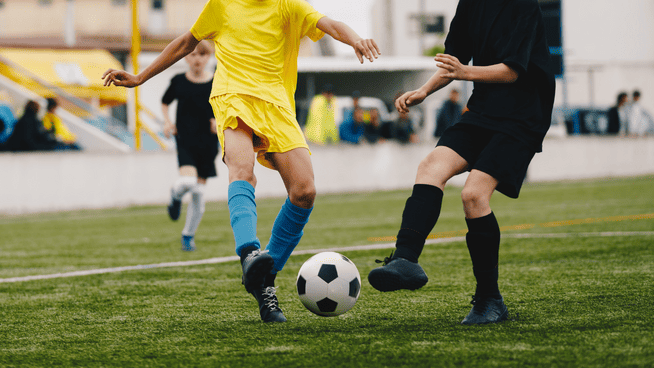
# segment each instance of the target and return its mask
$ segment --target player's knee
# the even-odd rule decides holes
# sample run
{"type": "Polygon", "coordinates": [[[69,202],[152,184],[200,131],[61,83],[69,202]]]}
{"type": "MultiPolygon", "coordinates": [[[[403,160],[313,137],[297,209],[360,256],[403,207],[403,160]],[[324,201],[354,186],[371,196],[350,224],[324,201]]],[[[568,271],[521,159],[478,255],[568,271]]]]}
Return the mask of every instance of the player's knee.
{"type": "Polygon", "coordinates": [[[479,191],[472,188],[467,188],[465,186],[461,193],[461,198],[465,208],[474,208],[485,205],[490,201],[484,194],[479,191]]]}
{"type": "Polygon", "coordinates": [[[313,207],[316,195],[316,191],[314,183],[307,183],[305,184],[296,186],[290,191],[289,196],[291,203],[297,206],[304,208],[309,208],[313,207]]]}
{"type": "Polygon", "coordinates": [[[229,166],[229,176],[230,182],[239,181],[246,181],[250,183],[254,187],[256,187],[257,180],[255,174],[254,176],[253,168],[249,167],[239,166],[229,166]]]}
{"type": "Polygon", "coordinates": [[[442,189],[449,178],[445,173],[439,166],[438,162],[433,159],[433,157],[427,156],[419,163],[416,179],[416,183],[428,183],[436,186],[442,189]]]}

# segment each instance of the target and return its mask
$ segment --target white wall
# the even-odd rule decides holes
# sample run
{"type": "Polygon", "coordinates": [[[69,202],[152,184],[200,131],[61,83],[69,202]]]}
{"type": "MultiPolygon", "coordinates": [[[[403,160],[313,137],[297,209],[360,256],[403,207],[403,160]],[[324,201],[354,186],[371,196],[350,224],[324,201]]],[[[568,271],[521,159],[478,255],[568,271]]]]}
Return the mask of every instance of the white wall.
{"type": "MultiPolygon", "coordinates": [[[[149,152],[122,154],[95,154],[70,152],[40,154],[36,153],[18,154],[0,153],[0,214],[12,214],[92,208],[99,208],[168,203],[170,186],[177,176],[176,156],[171,152],[149,152]]],[[[351,192],[378,190],[407,189],[412,187],[419,161],[434,148],[431,143],[403,146],[393,143],[375,145],[326,147],[311,147],[318,193],[351,192]]],[[[654,175],[654,138],[628,139],[597,137],[546,139],[543,153],[536,155],[527,177],[531,182],[617,176],[654,175]]],[[[285,196],[285,189],[277,173],[257,164],[255,172],[258,178],[257,197],[285,196]]],[[[219,178],[208,181],[207,199],[211,201],[226,200],[228,180],[225,165],[218,159],[219,178]]],[[[450,182],[458,187],[464,183],[466,176],[461,174],[450,182]]]]}

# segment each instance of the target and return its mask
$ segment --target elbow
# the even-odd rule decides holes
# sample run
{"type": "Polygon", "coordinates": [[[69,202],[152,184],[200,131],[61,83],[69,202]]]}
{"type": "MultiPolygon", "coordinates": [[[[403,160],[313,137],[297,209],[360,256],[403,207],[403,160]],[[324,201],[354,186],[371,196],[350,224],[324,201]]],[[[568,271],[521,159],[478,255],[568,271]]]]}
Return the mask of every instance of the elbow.
{"type": "Polygon", "coordinates": [[[507,75],[506,79],[506,83],[512,83],[516,82],[519,76],[519,75],[517,72],[513,71],[507,75]]]}
{"type": "Polygon", "coordinates": [[[507,69],[505,73],[504,74],[504,78],[503,78],[505,83],[512,83],[516,82],[519,76],[519,72],[513,68],[512,68],[507,65],[506,68],[507,69]]]}

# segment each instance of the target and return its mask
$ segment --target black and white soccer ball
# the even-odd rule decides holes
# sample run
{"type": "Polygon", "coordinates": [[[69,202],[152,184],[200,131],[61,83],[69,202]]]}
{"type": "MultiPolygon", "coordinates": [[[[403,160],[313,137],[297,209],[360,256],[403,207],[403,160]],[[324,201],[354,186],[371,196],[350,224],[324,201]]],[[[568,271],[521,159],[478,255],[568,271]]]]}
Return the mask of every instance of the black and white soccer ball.
{"type": "Polygon", "coordinates": [[[357,268],[353,262],[346,257],[336,252],[323,252],[315,255],[305,262],[299,271],[296,283],[299,298],[305,307],[312,312],[321,316],[336,316],[345,313],[354,306],[359,296],[361,287],[361,279],[357,268]]]}

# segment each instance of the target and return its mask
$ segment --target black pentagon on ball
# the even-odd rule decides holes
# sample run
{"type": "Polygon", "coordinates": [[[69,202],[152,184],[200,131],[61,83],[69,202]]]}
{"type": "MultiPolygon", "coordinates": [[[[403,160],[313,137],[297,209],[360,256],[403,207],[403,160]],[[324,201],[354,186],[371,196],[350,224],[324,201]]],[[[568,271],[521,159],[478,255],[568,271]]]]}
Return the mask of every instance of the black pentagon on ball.
{"type": "Polygon", "coordinates": [[[349,296],[354,298],[358,295],[360,288],[360,283],[358,278],[354,278],[349,284],[349,296]]]}
{"type": "Polygon", "coordinates": [[[297,281],[297,290],[299,295],[304,295],[306,292],[306,280],[301,276],[300,275],[297,281]]]}
{"type": "Polygon", "coordinates": [[[328,313],[333,312],[336,310],[338,303],[329,299],[330,298],[324,298],[316,303],[320,311],[324,313],[328,313]]]}
{"type": "Polygon", "coordinates": [[[347,258],[346,256],[342,255],[341,254],[342,259],[346,261],[347,262],[352,264],[352,261],[347,258]]]}
{"type": "Polygon", "coordinates": [[[339,277],[338,276],[337,270],[335,265],[331,264],[322,264],[319,271],[318,276],[320,278],[327,283],[329,283],[339,277]]]}

